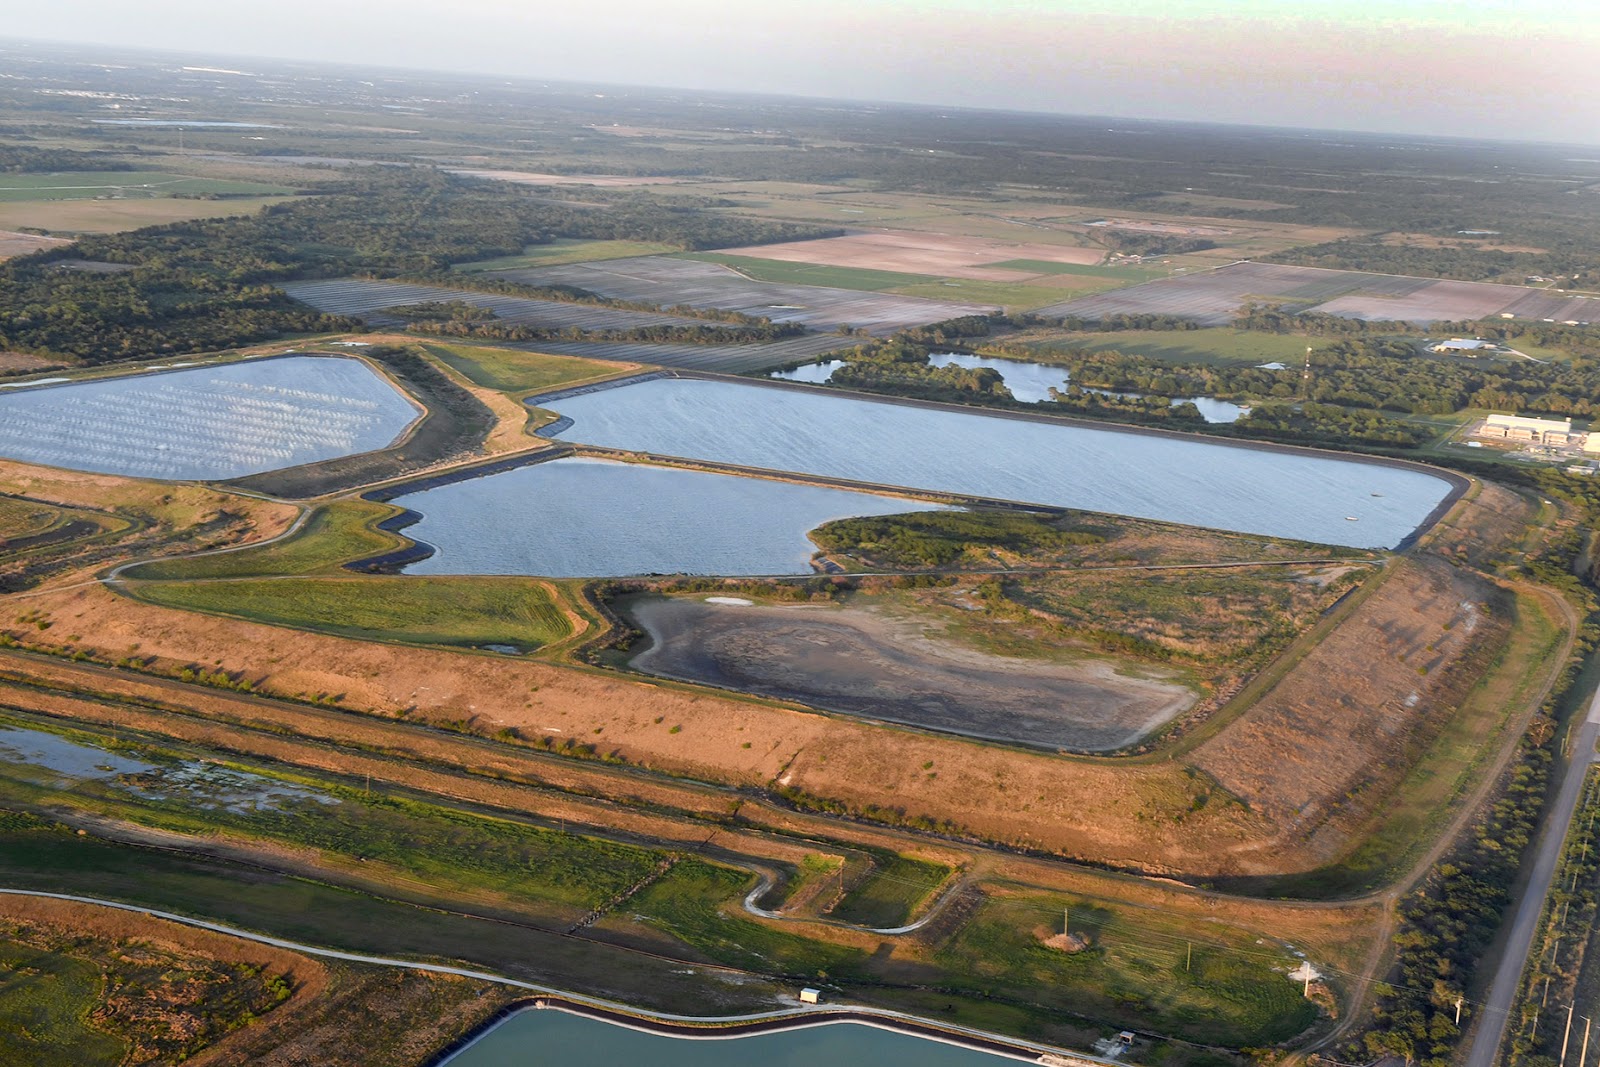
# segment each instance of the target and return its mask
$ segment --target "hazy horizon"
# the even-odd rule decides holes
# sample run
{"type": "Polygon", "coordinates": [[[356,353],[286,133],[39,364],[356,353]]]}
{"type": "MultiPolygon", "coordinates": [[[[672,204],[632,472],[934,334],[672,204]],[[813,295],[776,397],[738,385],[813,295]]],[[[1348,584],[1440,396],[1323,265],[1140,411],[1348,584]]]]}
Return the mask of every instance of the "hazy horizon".
{"type": "Polygon", "coordinates": [[[1576,143],[1592,142],[1600,109],[1600,31],[1547,0],[1500,2],[1286,0],[993,0],[784,0],[742,7],[725,0],[680,0],[667,17],[647,0],[601,0],[578,11],[518,7],[503,0],[462,0],[443,13],[425,0],[279,0],[270,19],[244,17],[192,0],[172,0],[154,11],[101,0],[65,0],[12,15],[4,32],[12,40],[513,77],[520,79],[1080,115],[1411,135],[1576,143]]]}

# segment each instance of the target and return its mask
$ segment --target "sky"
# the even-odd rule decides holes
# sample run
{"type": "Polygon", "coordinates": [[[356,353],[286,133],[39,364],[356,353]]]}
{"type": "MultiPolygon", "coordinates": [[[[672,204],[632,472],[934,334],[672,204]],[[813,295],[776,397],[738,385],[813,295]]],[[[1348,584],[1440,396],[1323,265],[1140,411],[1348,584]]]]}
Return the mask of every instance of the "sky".
{"type": "Polygon", "coordinates": [[[1585,13],[1586,0],[928,0],[276,0],[268,5],[176,0],[134,5],[124,0],[53,0],[8,11],[3,32],[9,37],[170,49],[225,57],[266,56],[581,81],[1132,117],[1585,143],[1600,141],[1600,17],[1585,13]]]}

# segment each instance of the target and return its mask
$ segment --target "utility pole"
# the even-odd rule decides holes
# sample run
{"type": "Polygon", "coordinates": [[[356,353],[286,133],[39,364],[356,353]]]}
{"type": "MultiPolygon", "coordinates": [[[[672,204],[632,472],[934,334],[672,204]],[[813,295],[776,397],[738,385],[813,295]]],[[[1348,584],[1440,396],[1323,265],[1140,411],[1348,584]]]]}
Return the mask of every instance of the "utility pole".
{"type": "Polygon", "coordinates": [[[1070,906],[1063,908],[1063,936],[1070,934],[1070,906]]]}
{"type": "Polygon", "coordinates": [[[1579,1067],[1585,1067],[1591,1020],[1589,1017],[1585,1017],[1585,1027],[1583,1040],[1581,1048],[1579,1067]]]}
{"type": "Polygon", "coordinates": [[[1574,1005],[1569,1004],[1569,1008],[1559,1063],[1559,1067],[1565,1067],[1565,1063],[1570,1039],[1571,1027],[1574,1010],[1574,1005]]]}
{"type": "Polygon", "coordinates": [[[1185,968],[1186,972],[1191,971],[1192,955],[1192,942],[1186,942],[1186,963],[1185,968]]]}
{"type": "Polygon", "coordinates": [[[1458,1028],[1461,1020],[1461,1012],[1464,997],[1458,996],[1455,1005],[1455,1024],[1458,1028]]]}

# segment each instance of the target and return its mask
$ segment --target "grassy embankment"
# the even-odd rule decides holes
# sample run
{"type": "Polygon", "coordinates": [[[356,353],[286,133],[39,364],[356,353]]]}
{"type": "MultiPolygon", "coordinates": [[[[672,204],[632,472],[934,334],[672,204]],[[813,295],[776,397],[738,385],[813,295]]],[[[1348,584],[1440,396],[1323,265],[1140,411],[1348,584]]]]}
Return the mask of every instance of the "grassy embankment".
{"type": "Polygon", "coordinates": [[[454,344],[428,343],[420,346],[425,352],[447,365],[476,385],[518,397],[533,393],[637,371],[638,365],[532,352],[508,348],[454,344]]]}
{"type": "MultiPolygon", "coordinates": [[[[124,753],[159,764],[160,772],[64,784],[39,768],[5,764],[0,803],[136,824],[235,850],[285,874],[256,871],[241,883],[218,859],[130,848],[18,816],[0,822],[0,878],[9,884],[92,893],[202,915],[338,947],[456,959],[582,989],[600,989],[668,1009],[705,993],[679,978],[656,982],[670,967],[605,945],[645,948],[686,962],[713,961],[792,980],[825,974],[851,995],[914,1007],[929,984],[945,990],[942,1016],[981,1026],[1008,1017],[1020,1032],[1049,1037],[1062,1011],[1111,1027],[1126,1026],[1234,1045],[1261,1044],[1284,1033],[1287,952],[1255,946],[1259,936],[1196,916],[1191,920],[1105,903],[1104,932],[1092,950],[1074,955],[1028,949],[1040,914],[1058,910],[1056,897],[1018,888],[975,923],[949,926],[932,956],[913,938],[878,956],[859,937],[812,924],[788,925],[745,917],[735,902],[754,882],[750,873],[689,854],[668,868],[665,850],[532,825],[524,819],[438,804],[381,788],[372,792],[316,776],[239,763],[224,767],[124,742],[124,753]],[[1147,947],[1162,942],[1167,926],[1187,932],[1201,952],[1209,946],[1222,962],[1181,972],[1147,947]],[[579,939],[557,936],[571,918],[595,906],[610,910],[579,939]],[[1062,967],[1075,981],[1033,988],[1028,973],[1062,967]],[[278,798],[250,805],[237,802],[244,793],[278,798]],[[1082,989],[1101,991],[1086,1013],[1082,989]],[[474,914],[500,916],[492,928],[474,914]]],[[[888,865],[858,907],[886,918],[900,908],[890,898],[911,867],[888,865]]]]}
{"type": "Polygon", "coordinates": [[[396,540],[375,527],[393,512],[389,506],[350,498],[320,506],[294,537],[269,545],[241,551],[145,564],[126,572],[122,591],[158,604],[365,639],[456,646],[507,645],[529,651],[567,638],[574,630],[568,611],[582,611],[571,596],[553,583],[503,577],[431,577],[396,575],[353,575],[340,570],[343,563],[390,549],[396,540]]]}

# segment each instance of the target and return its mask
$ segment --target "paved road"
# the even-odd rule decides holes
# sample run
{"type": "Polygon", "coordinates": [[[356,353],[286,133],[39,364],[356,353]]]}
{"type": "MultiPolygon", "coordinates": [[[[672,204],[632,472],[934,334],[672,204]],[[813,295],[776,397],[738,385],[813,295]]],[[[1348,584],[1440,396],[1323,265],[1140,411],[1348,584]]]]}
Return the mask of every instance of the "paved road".
{"type": "Polygon", "coordinates": [[[1464,1067],[1494,1067],[1510,1014],[1538,928],[1538,922],[1551,889],[1562,847],[1580,800],[1589,765],[1596,761],[1595,746],[1600,734],[1600,690],[1596,691],[1583,722],[1578,726],[1573,741],[1569,763],[1558,794],[1536,844],[1529,881],[1522,897],[1515,905],[1509,938],[1481,1011],[1483,1016],[1464,1067]]]}

